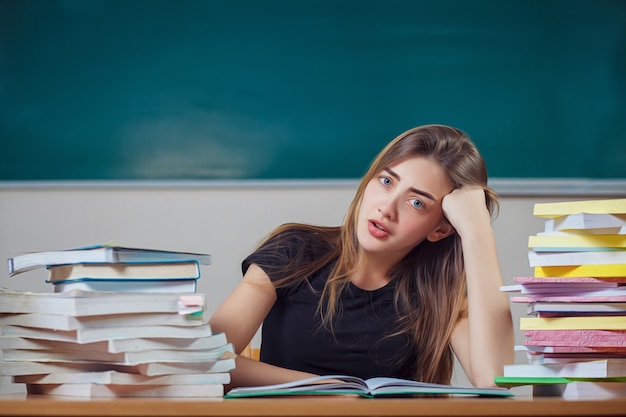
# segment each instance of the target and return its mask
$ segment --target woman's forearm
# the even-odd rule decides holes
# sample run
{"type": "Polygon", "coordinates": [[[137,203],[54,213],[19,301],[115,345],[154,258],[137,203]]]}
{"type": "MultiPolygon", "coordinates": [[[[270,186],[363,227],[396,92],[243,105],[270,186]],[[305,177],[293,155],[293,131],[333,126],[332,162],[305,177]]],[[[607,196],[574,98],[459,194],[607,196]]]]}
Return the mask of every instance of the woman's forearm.
{"type": "Polygon", "coordinates": [[[503,283],[499,264],[495,240],[491,226],[463,242],[466,265],[468,300],[468,334],[469,356],[472,378],[478,385],[493,384],[493,377],[502,374],[503,364],[512,363],[514,358],[514,332],[509,302],[507,296],[499,290],[503,283]]]}
{"type": "Polygon", "coordinates": [[[226,388],[227,390],[233,387],[244,386],[251,386],[277,384],[298,380],[314,376],[313,374],[287,369],[264,363],[254,359],[238,355],[236,358],[236,368],[231,373],[231,382],[226,388]]]}

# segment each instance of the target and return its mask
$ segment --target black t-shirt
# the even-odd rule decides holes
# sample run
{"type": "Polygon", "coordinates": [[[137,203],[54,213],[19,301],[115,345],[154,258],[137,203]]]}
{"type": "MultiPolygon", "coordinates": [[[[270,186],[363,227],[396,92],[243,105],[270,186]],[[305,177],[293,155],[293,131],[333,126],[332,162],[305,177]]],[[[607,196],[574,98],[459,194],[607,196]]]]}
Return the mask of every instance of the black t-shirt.
{"type": "MultiPolygon", "coordinates": [[[[307,281],[292,287],[277,288],[277,300],[263,323],[262,332],[261,361],[278,366],[322,375],[347,374],[364,378],[379,376],[388,376],[412,378],[412,365],[403,363],[404,353],[411,343],[407,334],[390,336],[397,328],[397,315],[394,303],[394,281],[382,288],[372,291],[365,291],[350,283],[340,296],[340,311],[331,330],[323,327],[317,310],[321,292],[333,266],[332,262],[310,276],[307,281]]],[[[281,263],[292,262],[295,255],[305,253],[304,259],[319,256],[324,249],[324,244],[310,244],[311,235],[304,239],[294,231],[280,237],[282,243],[289,242],[289,248],[278,253],[271,243],[263,246],[243,261],[244,274],[250,264],[259,264],[273,281],[281,278],[280,273],[281,263]],[[302,251],[313,247],[317,250],[302,251]]]]}

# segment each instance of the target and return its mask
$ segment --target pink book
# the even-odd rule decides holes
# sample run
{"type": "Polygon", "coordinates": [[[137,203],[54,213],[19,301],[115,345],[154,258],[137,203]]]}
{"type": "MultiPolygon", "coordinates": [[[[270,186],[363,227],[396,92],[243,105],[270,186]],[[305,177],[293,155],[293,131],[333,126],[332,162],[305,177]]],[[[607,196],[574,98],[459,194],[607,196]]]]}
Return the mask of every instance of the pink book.
{"type": "Polygon", "coordinates": [[[608,287],[616,287],[620,284],[626,284],[626,277],[612,278],[600,279],[602,278],[582,277],[544,277],[522,276],[520,277],[514,277],[514,282],[521,284],[596,284],[608,287]]]}
{"type": "Polygon", "coordinates": [[[591,346],[539,346],[530,344],[525,341],[524,344],[528,349],[528,353],[534,355],[559,354],[570,354],[574,353],[585,354],[603,354],[622,353],[626,354],[626,346],[622,347],[591,346]]]}
{"type": "Polygon", "coordinates": [[[505,292],[538,295],[546,295],[550,294],[555,296],[584,295],[604,296],[609,295],[626,295],[626,284],[615,281],[588,279],[584,278],[582,282],[575,278],[574,279],[562,278],[562,283],[551,278],[541,281],[543,278],[523,277],[514,278],[514,279],[528,281],[511,285],[500,286],[500,291],[505,292]]]}
{"type": "Polygon", "coordinates": [[[548,302],[576,303],[593,302],[626,302],[626,295],[592,295],[588,292],[584,293],[576,293],[565,295],[546,294],[540,295],[510,296],[510,302],[519,303],[548,302]]]}
{"type": "Polygon", "coordinates": [[[530,339],[524,342],[525,345],[550,346],[574,346],[617,347],[626,347],[626,331],[594,330],[527,330],[523,334],[530,339]]]}

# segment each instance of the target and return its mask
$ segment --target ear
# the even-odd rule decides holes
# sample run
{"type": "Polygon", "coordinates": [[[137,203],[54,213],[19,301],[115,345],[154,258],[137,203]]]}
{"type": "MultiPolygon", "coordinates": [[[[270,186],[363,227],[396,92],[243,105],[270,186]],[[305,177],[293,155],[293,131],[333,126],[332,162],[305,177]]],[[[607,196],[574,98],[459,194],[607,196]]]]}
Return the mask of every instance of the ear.
{"type": "Polygon", "coordinates": [[[456,231],[451,224],[444,218],[437,227],[437,228],[430,232],[426,237],[427,240],[431,242],[436,242],[450,235],[456,231]]]}

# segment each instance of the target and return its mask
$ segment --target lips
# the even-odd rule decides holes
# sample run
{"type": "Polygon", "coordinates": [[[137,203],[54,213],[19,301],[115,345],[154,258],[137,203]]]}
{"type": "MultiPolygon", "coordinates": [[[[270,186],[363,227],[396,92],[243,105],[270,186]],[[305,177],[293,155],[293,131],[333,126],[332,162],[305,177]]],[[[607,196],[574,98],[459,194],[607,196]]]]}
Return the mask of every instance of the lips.
{"type": "Polygon", "coordinates": [[[387,227],[381,222],[376,220],[368,220],[368,230],[371,235],[376,238],[383,238],[388,237],[391,233],[387,227]]]}

